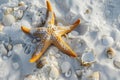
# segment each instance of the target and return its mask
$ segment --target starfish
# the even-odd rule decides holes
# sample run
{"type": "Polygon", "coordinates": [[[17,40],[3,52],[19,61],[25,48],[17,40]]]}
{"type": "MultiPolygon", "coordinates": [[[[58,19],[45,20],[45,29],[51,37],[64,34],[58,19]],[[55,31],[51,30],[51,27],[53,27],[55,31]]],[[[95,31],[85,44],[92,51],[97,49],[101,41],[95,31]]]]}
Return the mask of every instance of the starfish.
{"type": "Polygon", "coordinates": [[[47,0],[46,1],[48,12],[48,18],[44,27],[34,28],[28,28],[24,26],[21,26],[21,29],[24,33],[33,35],[34,36],[41,39],[40,43],[39,44],[36,49],[31,58],[29,61],[32,63],[37,62],[50,45],[54,45],[55,46],[59,49],[64,53],[70,56],[71,57],[77,57],[77,55],[70,47],[62,38],[62,36],[63,36],[70,32],[79,25],[80,21],[80,19],[79,19],[76,21],[71,25],[62,27],[63,26],[57,26],[55,23],[55,15],[51,6],[50,2],[47,0]]]}

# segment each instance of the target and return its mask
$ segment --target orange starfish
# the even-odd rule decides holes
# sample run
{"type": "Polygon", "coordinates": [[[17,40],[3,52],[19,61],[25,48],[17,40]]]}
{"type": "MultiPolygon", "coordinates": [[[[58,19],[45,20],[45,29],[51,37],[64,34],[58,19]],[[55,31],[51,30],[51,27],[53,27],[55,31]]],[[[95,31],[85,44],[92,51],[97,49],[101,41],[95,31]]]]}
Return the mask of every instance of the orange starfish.
{"type": "Polygon", "coordinates": [[[72,57],[77,57],[77,54],[71,49],[67,43],[63,41],[62,36],[70,32],[79,25],[80,21],[79,19],[73,24],[68,27],[67,26],[65,27],[56,26],[55,23],[55,15],[52,9],[50,2],[48,0],[46,1],[48,12],[48,18],[46,22],[46,27],[44,27],[34,28],[30,29],[24,26],[21,26],[22,31],[28,34],[32,34],[33,36],[41,38],[41,42],[40,42],[30,60],[31,63],[36,62],[37,62],[49,46],[52,44],[56,46],[58,48],[63,52],[68,55],[72,57]]]}

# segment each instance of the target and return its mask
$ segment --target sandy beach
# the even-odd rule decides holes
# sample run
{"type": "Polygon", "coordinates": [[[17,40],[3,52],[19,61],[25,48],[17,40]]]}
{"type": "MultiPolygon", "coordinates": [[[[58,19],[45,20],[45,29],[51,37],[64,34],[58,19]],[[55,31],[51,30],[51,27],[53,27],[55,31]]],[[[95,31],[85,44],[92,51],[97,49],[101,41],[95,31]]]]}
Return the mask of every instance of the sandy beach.
{"type": "Polygon", "coordinates": [[[62,36],[62,40],[64,40],[78,56],[75,58],[69,56],[53,45],[50,46],[44,53],[40,59],[39,64],[28,62],[36,49],[37,45],[43,45],[39,42],[43,39],[41,38],[37,38],[33,36],[26,34],[21,30],[21,26],[25,26],[28,28],[37,28],[44,27],[46,28],[50,26],[45,26],[48,16],[48,10],[46,4],[46,0],[0,0],[0,80],[120,80],[120,24],[120,0],[115,0],[117,1],[111,0],[48,0],[51,5],[56,17],[56,25],[65,27],[69,25],[73,25],[76,20],[80,19],[80,24],[73,30],[64,36],[62,36]]]}

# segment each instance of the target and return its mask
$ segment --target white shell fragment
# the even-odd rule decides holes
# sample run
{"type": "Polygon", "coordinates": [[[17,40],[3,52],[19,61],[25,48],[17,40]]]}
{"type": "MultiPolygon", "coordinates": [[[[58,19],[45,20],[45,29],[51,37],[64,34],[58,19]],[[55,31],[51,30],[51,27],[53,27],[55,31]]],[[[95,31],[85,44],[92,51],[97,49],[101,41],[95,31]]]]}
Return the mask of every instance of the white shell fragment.
{"type": "Polygon", "coordinates": [[[39,79],[35,76],[33,75],[29,75],[25,77],[24,80],[37,80],[39,79]]]}
{"type": "Polygon", "coordinates": [[[120,69],[120,59],[118,58],[116,58],[113,62],[113,63],[116,68],[120,69]]]}
{"type": "Polygon", "coordinates": [[[13,51],[17,53],[20,53],[23,49],[23,48],[22,44],[17,44],[13,46],[13,51]]]}
{"type": "Polygon", "coordinates": [[[67,78],[71,77],[72,73],[72,72],[71,68],[68,72],[65,72],[65,77],[67,78]]]}
{"type": "Polygon", "coordinates": [[[93,72],[92,75],[89,76],[90,80],[99,80],[100,78],[100,74],[97,70],[96,72],[93,72]]]}
{"type": "Polygon", "coordinates": [[[63,74],[64,73],[68,72],[71,68],[71,66],[69,62],[63,62],[61,66],[61,70],[63,74]]]}
{"type": "Polygon", "coordinates": [[[107,53],[107,57],[111,59],[116,55],[115,50],[114,52],[113,48],[108,48],[106,52],[107,53]]]}
{"type": "Polygon", "coordinates": [[[6,26],[10,26],[16,21],[14,16],[10,14],[6,14],[8,15],[4,15],[2,21],[2,23],[6,26]]]}
{"type": "Polygon", "coordinates": [[[68,62],[63,62],[61,66],[61,72],[65,74],[63,75],[67,78],[71,76],[72,75],[71,64],[68,62]]]}
{"type": "Polygon", "coordinates": [[[90,52],[83,53],[82,57],[81,58],[81,62],[83,66],[89,66],[93,63],[95,62],[95,56],[93,52],[92,51],[90,52]]]}
{"type": "Polygon", "coordinates": [[[112,37],[104,35],[102,38],[102,44],[106,46],[112,46],[112,45],[114,41],[112,37]]]}
{"type": "Polygon", "coordinates": [[[59,69],[58,69],[54,66],[52,66],[49,74],[52,78],[57,79],[60,75],[59,69]]]}
{"type": "Polygon", "coordinates": [[[12,13],[13,9],[14,8],[6,8],[4,12],[5,15],[12,13]]]}
{"type": "Polygon", "coordinates": [[[36,66],[37,68],[41,68],[45,65],[49,63],[48,62],[47,57],[42,57],[39,62],[38,62],[36,66]]]}
{"type": "Polygon", "coordinates": [[[76,70],[75,72],[78,77],[82,75],[83,71],[84,70],[76,70]]]}

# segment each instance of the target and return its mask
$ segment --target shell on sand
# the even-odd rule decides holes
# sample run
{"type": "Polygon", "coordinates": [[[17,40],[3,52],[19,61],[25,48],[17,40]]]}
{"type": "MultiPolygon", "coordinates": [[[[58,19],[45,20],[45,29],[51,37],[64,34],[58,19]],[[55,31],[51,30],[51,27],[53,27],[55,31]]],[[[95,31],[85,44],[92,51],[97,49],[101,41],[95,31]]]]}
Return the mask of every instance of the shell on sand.
{"type": "Polygon", "coordinates": [[[18,6],[24,6],[26,4],[22,1],[18,3],[18,6]]]}
{"type": "Polygon", "coordinates": [[[96,71],[97,72],[93,72],[92,75],[89,76],[89,80],[100,80],[100,72],[96,71]]]}
{"type": "Polygon", "coordinates": [[[116,58],[113,62],[113,63],[116,68],[120,69],[120,59],[118,58],[116,58]]]}
{"type": "Polygon", "coordinates": [[[71,68],[68,72],[64,72],[66,73],[64,74],[66,78],[68,78],[72,76],[72,71],[71,68]]]}
{"type": "Polygon", "coordinates": [[[41,68],[46,64],[48,64],[48,61],[46,57],[42,57],[39,62],[38,61],[36,66],[37,68],[41,68]]]}
{"type": "Polygon", "coordinates": [[[61,72],[65,74],[63,75],[67,78],[71,76],[72,75],[71,64],[68,62],[63,62],[61,65],[61,72]]]}
{"type": "Polygon", "coordinates": [[[4,12],[5,15],[9,14],[13,12],[13,8],[6,8],[4,12]]]}
{"type": "Polygon", "coordinates": [[[80,77],[82,75],[83,71],[84,70],[76,70],[75,72],[78,77],[80,77]]]}
{"type": "Polygon", "coordinates": [[[51,69],[49,74],[52,78],[56,79],[60,76],[60,72],[58,68],[54,66],[51,66],[51,69]]]}
{"type": "Polygon", "coordinates": [[[106,52],[108,57],[108,58],[112,59],[116,54],[114,50],[112,49],[114,48],[108,48],[106,52]]]}
{"type": "Polygon", "coordinates": [[[38,78],[36,76],[32,75],[28,75],[26,76],[25,76],[24,80],[38,80],[38,78]]]}
{"type": "Polygon", "coordinates": [[[4,15],[2,21],[2,23],[6,26],[10,26],[16,21],[14,16],[10,14],[6,14],[8,15],[4,15]]]}
{"type": "Polygon", "coordinates": [[[64,73],[68,72],[71,68],[71,66],[69,62],[63,62],[61,65],[61,69],[62,73],[64,73]]]}
{"type": "Polygon", "coordinates": [[[91,66],[93,62],[94,64],[95,60],[95,55],[93,51],[88,52],[84,53],[83,54],[81,58],[81,62],[82,66],[91,66]]]}

